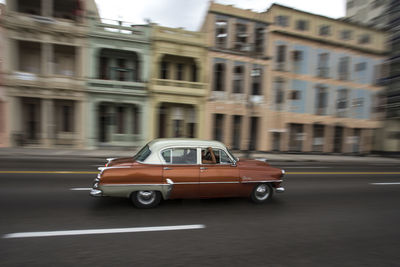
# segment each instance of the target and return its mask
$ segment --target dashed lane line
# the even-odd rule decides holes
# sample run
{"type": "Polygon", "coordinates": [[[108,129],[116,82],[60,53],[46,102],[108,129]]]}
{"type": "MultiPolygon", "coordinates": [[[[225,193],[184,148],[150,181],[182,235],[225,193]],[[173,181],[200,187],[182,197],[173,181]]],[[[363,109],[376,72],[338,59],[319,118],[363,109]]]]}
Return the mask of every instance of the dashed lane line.
{"type": "Polygon", "coordinates": [[[187,230],[202,229],[207,227],[202,224],[197,224],[193,225],[183,225],[167,226],[145,227],[121,228],[99,229],[74,230],[58,231],[33,232],[10,233],[3,235],[3,239],[20,238],[45,237],[63,236],[82,235],[104,234],[121,233],[143,232],[166,231],[187,230]]]}
{"type": "Polygon", "coordinates": [[[372,185],[400,185],[400,182],[387,182],[385,183],[369,183],[372,185]]]}

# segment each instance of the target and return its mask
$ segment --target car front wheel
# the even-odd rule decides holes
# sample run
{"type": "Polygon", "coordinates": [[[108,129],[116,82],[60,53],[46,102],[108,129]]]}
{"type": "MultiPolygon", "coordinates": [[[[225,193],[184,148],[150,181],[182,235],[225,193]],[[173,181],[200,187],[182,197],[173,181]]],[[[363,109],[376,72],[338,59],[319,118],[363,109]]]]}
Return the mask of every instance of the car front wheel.
{"type": "Polygon", "coordinates": [[[161,196],[160,192],[156,191],[148,190],[140,190],[142,191],[137,191],[132,193],[131,195],[131,199],[134,205],[139,208],[151,208],[155,207],[159,204],[161,200],[161,196]]]}
{"type": "Polygon", "coordinates": [[[256,203],[262,203],[266,202],[272,198],[273,190],[270,184],[259,184],[255,186],[251,195],[251,200],[256,203]]]}

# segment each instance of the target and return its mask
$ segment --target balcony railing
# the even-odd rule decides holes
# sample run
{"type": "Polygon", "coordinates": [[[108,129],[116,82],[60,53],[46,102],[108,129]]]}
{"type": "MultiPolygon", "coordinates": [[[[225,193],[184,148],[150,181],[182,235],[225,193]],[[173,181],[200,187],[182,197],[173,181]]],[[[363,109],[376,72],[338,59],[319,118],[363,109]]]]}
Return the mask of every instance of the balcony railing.
{"type": "Polygon", "coordinates": [[[205,84],[197,82],[182,81],[178,80],[159,79],[154,79],[156,85],[164,86],[177,87],[187,88],[200,89],[205,89],[205,84]]]}

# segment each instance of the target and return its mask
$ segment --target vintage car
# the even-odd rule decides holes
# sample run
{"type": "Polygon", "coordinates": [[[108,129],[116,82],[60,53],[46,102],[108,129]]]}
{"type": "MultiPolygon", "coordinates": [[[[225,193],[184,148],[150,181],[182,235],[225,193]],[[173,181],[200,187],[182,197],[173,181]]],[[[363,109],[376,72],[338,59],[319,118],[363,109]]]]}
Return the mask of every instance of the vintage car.
{"type": "Polygon", "coordinates": [[[281,186],[284,170],[272,167],[263,160],[245,160],[236,158],[221,142],[192,139],[156,139],[146,144],[134,157],[108,159],[106,166],[99,168],[100,172],[94,182],[90,195],[95,196],[129,197],[134,205],[140,208],[149,208],[157,206],[161,200],[174,199],[197,198],[242,197],[248,197],[256,203],[262,203],[271,199],[274,191],[283,193],[285,189],[281,186]]]}

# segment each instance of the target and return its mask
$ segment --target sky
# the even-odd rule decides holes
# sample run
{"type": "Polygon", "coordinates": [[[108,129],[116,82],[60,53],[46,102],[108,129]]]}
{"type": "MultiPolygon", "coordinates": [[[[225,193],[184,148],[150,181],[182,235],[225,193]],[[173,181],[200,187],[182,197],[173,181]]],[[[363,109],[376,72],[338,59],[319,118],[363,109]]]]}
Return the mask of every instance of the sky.
{"type": "MultiPolygon", "coordinates": [[[[181,27],[190,30],[198,30],[200,27],[208,7],[209,0],[95,0],[98,6],[101,18],[120,20],[134,23],[135,24],[143,24],[148,19],[163,26],[172,27],[181,27]]],[[[334,18],[339,18],[345,16],[345,4],[346,0],[260,0],[215,0],[216,3],[228,5],[233,5],[238,8],[249,9],[259,12],[264,12],[273,2],[283,5],[295,8],[300,10],[334,18]]]]}

